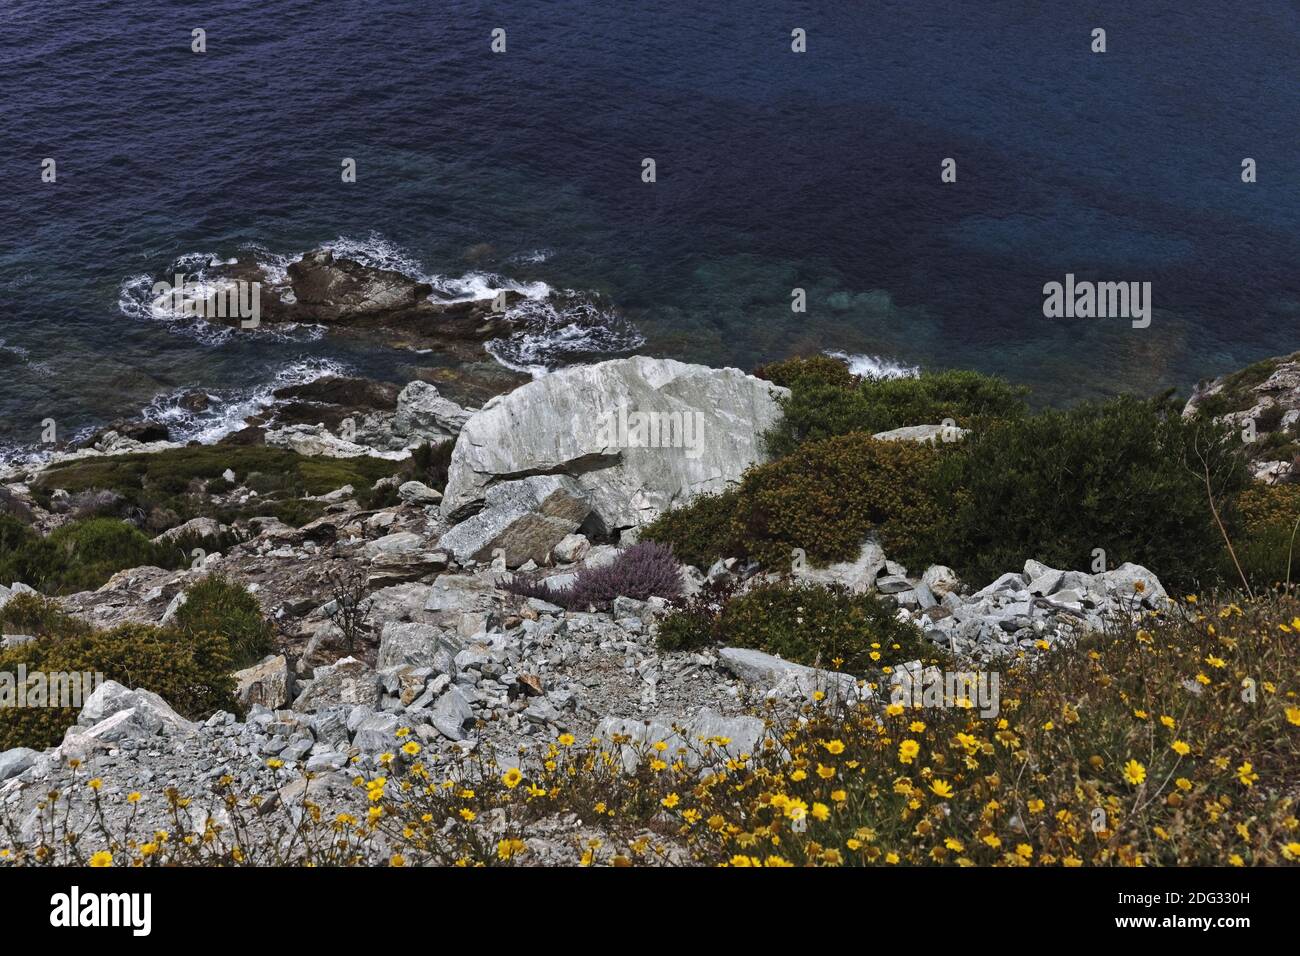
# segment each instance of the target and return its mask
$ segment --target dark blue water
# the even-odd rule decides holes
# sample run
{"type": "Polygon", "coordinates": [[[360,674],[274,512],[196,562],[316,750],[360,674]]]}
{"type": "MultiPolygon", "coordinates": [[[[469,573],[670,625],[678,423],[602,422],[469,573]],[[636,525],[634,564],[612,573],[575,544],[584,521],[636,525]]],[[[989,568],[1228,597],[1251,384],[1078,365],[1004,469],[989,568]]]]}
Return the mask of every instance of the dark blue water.
{"type": "MultiPolygon", "coordinates": [[[[909,365],[976,367],[1031,384],[1049,402],[1178,385],[1300,346],[1300,5],[1294,2],[923,3],[916,0],[822,3],[512,2],[114,2],[5,0],[0,18],[0,443],[34,440],[47,415],[67,434],[193,384],[233,399],[269,382],[338,367],[400,380],[428,357],[370,349],[303,331],[212,336],[141,310],[137,287],[176,268],[257,248],[265,261],[283,262],[321,243],[466,289],[536,282],[593,295],[640,331],[646,352],[743,368],[799,350],[835,349],[909,365]],[[1093,279],[1151,281],[1156,315],[1148,330],[1121,320],[1045,320],[1042,285],[1070,273],[1093,279]],[[1093,27],[1108,30],[1108,53],[1088,51],[1093,27]],[[790,52],[791,28],[808,30],[808,53],[790,52]],[[807,289],[808,313],[790,312],[790,289],[807,289]],[[940,183],[942,158],[958,160],[958,183],[940,183]],[[357,159],[358,183],[340,182],[342,157],[357,159]],[[56,158],[58,183],[40,183],[40,161],[56,158]],[[1241,183],[1242,157],[1258,161],[1259,182],[1241,183]],[[191,28],[207,30],[208,53],[191,53],[191,28]],[[507,29],[507,54],[489,51],[493,28],[507,29]],[[657,160],[658,182],[641,182],[642,158],[657,160]]],[[[546,363],[546,343],[531,342],[523,358],[546,363]]]]}

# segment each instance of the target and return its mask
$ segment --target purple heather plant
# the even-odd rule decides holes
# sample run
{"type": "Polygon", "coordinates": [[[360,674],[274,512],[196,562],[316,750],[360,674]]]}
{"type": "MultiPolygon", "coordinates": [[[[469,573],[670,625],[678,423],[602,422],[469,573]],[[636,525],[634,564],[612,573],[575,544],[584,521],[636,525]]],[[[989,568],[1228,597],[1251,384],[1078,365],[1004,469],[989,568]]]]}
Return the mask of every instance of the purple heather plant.
{"type": "Polygon", "coordinates": [[[671,599],[680,596],[682,589],[680,566],[671,547],[656,542],[646,541],[634,545],[620,552],[611,563],[602,566],[582,568],[571,587],[553,590],[536,577],[516,575],[502,585],[507,590],[521,597],[542,599],[570,610],[578,610],[590,607],[607,608],[619,595],[643,601],[653,596],[671,599]]]}

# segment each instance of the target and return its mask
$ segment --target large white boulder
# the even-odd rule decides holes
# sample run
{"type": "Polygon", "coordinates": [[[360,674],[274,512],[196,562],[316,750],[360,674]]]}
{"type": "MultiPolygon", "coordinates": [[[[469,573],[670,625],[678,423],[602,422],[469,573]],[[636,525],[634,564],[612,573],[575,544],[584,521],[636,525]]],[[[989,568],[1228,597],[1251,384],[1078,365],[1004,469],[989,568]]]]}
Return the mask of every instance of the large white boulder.
{"type": "Polygon", "coordinates": [[[761,437],[780,417],[776,399],[789,391],[735,369],[716,369],[664,359],[635,357],[564,369],[545,376],[491,401],[467,420],[457,440],[441,508],[445,517],[462,518],[481,504],[490,485],[530,475],[570,475],[588,492],[596,518],[609,530],[636,527],[654,518],[657,514],[700,493],[720,491],[763,457],[761,437]]]}

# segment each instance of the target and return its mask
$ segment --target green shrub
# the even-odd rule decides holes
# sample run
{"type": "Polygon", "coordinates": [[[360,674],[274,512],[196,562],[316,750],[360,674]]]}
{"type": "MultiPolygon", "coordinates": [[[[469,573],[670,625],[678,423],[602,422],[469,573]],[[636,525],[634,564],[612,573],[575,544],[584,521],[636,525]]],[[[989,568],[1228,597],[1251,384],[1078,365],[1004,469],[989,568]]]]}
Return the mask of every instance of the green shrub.
{"type": "Polygon", "coordinates": [[[887,554],[900,552],[933,535],[932,526],[942,519],[943,511],[933,491],[931,475],[946,451],[911,442],[881,442],[861,432],[805,444],[784,458],[748,470],[737,489],[731,532],[744,552],[771,569],[789,568],[794,548],[803,549],[810,564],[819,565],[855,559],[867,534],[876,531],[887,554]]]}
{"type": "Polygon", "coordinates": [[[684,563],[707,569],[719,558],[742,556],[740,544],[732,530],[732,522],[738,499],[735,489],[729,489],[717,494],[705,494],[697,496],[684,505],[661,513],[656,519],[642,528],[640,538],[671,545],[676,556],[684,563]]]}
{"type": "Polygon", "coordinates": [[[153,564],[160,551],[139,530],[124,522],[113,518],[93,518],[61,526],[45,538],[30,538],[12,550],[0,547],[0,581],[21,581],[45,593],[62,594],[97,588],[120,569],[153,564]]]}
{"type": "Polygon", "coordinates": [[[795,357],[761,366],[753,371],[756,376],[770,381],[774,384],[797,391],[823,386],[849,390],[860,384],[861,379],[852,373],[844,361],[824,354],[804,357],[795,357]]]}
{"type": "MultiPolygon", "coordinates": [[[[219,709],[234,710],[233,689],[227,643],[220,635],[205,633],[191,634],[177,629],[130,624],[103,631],[81,630],[73,626],[55,629],[58,633],[0,651],[0,672],[17,673],[20,664],[29,672],[98,673],[133,689],[141,687],[159,694],[183,716],[198,720],[219,709]]],[[[76,722],[78,708],[36,707],[0,709],[0,750],[21,746],[40,749],[58,744],[66,728],[76,722]]]]}
{"type": "Polygon", "coordinates": [[[274,649],[273,634],[257,600],[246,588],[217,574],[209,574],[186,589],[186,599],[175,614],[175,627],[193,635],[208,633],[220,635],[228,642],[232,666],[237,669],[255,664],[274,649]]]}
{"type": "Polygon", "coordinates": [[[119,570],[147,565],[175,570],[189,562],[192,548],[201,547],[207,551],[222,550],[236,539],[232,534],[206,538],[189,534],[156,544],[130,524],[115,518],[91,518],[62,525],[44,539],[32,532],[22,536],[0,525],[0,583],[20,581],[44,593],[60,595],[98,588],[119,570]]]}
{"type": "MultiPolygon", "coordinates": [[[[1248,580],[1253,587],[1263,589],[1300,580],[1300,535],[1297,531],[1297,523],[1300,519],[1300,485],[1273,485],[1251,484],[1235,500],[1236,533],[1233,537],[1234,549],[1248,580]]],[[[1225,580],[1235,585],[1239,577],[1229,555],[1225,554],[1221,566],[1221,574],[1225,580]]]]}
{"type": "Polygon", "coordinates": [[[659,623],[658,639],[663,649],[687,649],[713,642],[765,651],[796,662],[859,675],[918,659],[928,663],[942,661],[942,656],[914,625],[896,620],[894,609],[871,595],[809,584],[770,583],[761,585],[726,601],[711,622],[708,614],[682,607],[659,623]]]}
{"type": "Polygon", "coordinates": [[[94,629],[81,619],[67,614],[55,600],[38,594],[19,593],[10,598],[0,609],[0,630],[4,633],[33,635],[38,637],[87,633],[94,629]]]}
{"type": "Polygon", "coordinates": [[[1149,567],[1168,585],[1190,589],[1215,584],[1225,547],[1210,512],[1201,455],[1209,462],[1211,487],[1222,510],[1249,479],[1233,438],[1207,421],[1182,419],[1170,402],[1119,398],[994,425],[962,442],[937,473],[938,484],[956,501],[952,521],[932,527],[937,536],[897,557],[906,564],[929,559],[952,565],[969,583],[983,583],[1034,558],[1058,568],[1089,569],[1096,549],[1103,549],[1108,568],[1130,561],[1149,567]]]}
{"type": "Polygon", "coordinates": [[[662,650],[673,651],[697,650],[722,641],[720,622],[723,611],[736,592],[738,583],[728,575],[705,581],[694,595],[675,598],[670,604],[673,611],[659,621],[656,633],[657,644],[662,650]]]}
{"type": "Polygon", "coordinates": [[[959,426],[980,429],[993,421],[1023,417],[1027,389],[979,373],[962,370],[928,372],[913,378],[857,379],[837,360],[820,357],[813,359],[794,359],[762,370],[776,382],[791,387],[791,396],[779,400],[783,418],[764,436],[768,451],[777,456],[789,454],[802,443],[854,432],[875,433],[910,425],[939,424],[949,418],[959,426]]]}
{"type": "MultiPolygon", "coordinates": [[[[7,514],[0,514],[0,556],[22,549],[40,536],[34,530],[15,517],[7,514]]],[[[0,584],[8,584],[13,579],[0,580],[0,584]]]]}
{"type": "Polygon", "coordinates": [[[642,530],[642,538],[669,544],[685,562],[707,569],[718,557],[754,558],[769,569],[789,568],[795,548],[803,550],[810,563],[817,566],[856,558],[868,533],[876,531],[888,553],[915,551],[918,543],[934,537],[933,525],[942,520],[944,508],[936,497],[932,474],[948,450],[910,442],[880,442],[861,432],[803,444],[789,456],[747,470],[739,485],[718,495],[700,495],[683,506],[663,513],[642,530]]]}
{"type": "MultiPolygon", "coordinates": [[[[273,510],[304,496],[325,494],[350,483],[356,489],[369,488],[378,480],[396,473],[399,463],[374,457],[336,458],[303,456],[289,450],[260,446],[213,445],[177,448],[153,454],[130,454],[64,462],[47,469],[32,484],[32,493],[38,502],[48,508],[53,490],[61,488],[73,493],[102,489],[120,494],[124,506],[145,515],[166,518],[150,528],[160,531],[195,517],[206,516],[230,523],[241,517],[277,513],[273,510]],[[234,471],[238,480],[257,492],[259,497],[244,505],[217,505],[210,496],[228,485],[221,476],[228,468],[234,471]]],[[[302,510],[290,514],[301,518],[302,510]]]]}

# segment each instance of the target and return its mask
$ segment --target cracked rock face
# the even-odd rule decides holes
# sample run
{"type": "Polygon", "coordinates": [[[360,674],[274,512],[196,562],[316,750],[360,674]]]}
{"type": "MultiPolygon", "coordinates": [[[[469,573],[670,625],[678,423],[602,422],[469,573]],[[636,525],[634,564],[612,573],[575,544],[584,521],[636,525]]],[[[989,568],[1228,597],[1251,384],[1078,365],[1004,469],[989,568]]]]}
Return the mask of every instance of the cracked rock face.
{"type": "Polygon", "coordinates": [[[635,527],[699,493],[719,491],[764,457],[760,437],[780,416],[776,399],[789,391],[734,369],[715,369],[668,360],[636,357],[560,370],[492,400],[465,422],[453,454],[442,507],[444,517],[462,517],[483,502],[491,485],[528,476],[564,474],[574,479],[590,498],[594,515],[607,530],[635,527]]]}
{"type": "Polygon", "coordinates": [[[540,563],[546,560],[552,549],[578,528],[591,511],[592,506],[587,494],[578,482],[566,476],[545,475],[493,485],[487,491],[484,509],[456,526],[441,537],[437,545],[452,552],[458,561],[490,561],[498,550],[504,552],[506,567],[515,568],[531,560],[540,563]]]}

